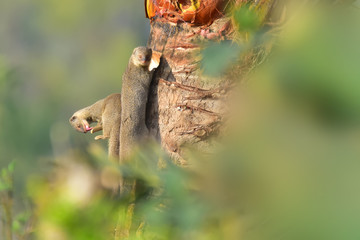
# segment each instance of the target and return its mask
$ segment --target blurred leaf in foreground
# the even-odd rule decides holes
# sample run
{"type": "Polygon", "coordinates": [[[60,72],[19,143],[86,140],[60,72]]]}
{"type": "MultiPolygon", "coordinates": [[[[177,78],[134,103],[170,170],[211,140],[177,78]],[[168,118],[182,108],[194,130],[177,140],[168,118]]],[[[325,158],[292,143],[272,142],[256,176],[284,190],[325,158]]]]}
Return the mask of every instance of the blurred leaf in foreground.
{"type": "Polygon", "coordinates": [[[211,76],[215,76],[213,77],[219,76],[224,73],[224,71],[230,68],[239,57],[241,48],[237,44],[225,41],[220,43],[212,43],[207,46],[202,52],[202,58],[203,56],[202,64],[202,68],[205,74],[211,76]]]}

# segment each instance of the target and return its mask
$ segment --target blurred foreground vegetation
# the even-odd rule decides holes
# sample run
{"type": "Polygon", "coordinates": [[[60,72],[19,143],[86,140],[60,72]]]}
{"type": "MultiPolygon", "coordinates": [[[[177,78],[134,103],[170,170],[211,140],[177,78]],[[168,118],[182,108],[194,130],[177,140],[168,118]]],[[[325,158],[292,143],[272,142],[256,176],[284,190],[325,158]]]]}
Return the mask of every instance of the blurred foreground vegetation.
{"type": "Polygon", "coordinates": [[[90,136],[77,134],[69,128],[68,119],[76,110],[89,105],[115,91],[121,92],[121,76],[128,62],[128,58],[134,47],[146,44],[149,28],[148,23],[144,17],[143,0],[129,1],[120,0],[92,1],[81,0],[77,1],[33,0],[0,1],[0,121],[2,128],[0,136],[0,151],[1,155],[0,166],[4,167],[13,160],[20,162],[17,166],[15,179],[16,187],[22,188],[26,178],[30,173],[48,170],[51,166],[52,160],[73,148],[83,149],[94,138],[90,136]]]}
{"type": "MultiPolygon", "coordinates": [[[[235,93],[231,103],[232,113],[228,120],[225,131],[214,154],[207,156],[189,149],[190,169],[179,168],[153,143],[139,152],[134,160],[137,164],[121,167],[121,174],[141,180],[148,192],[136,198],[137,209],[133,221],[138,223],[130,239],[296,239],[359,240],[360,194],[356,184],[360,181],[360,81],[360,46],[359,10],[349,4],[341,5],[313,4],[301,8],[296,5],[296,15],[289,9],[290,19],[274,33],[248,21],[254,21],[252,9],[236,9],[250,18],[234,17],[239,26],[239,34],[247,34],[248,42],[242,42],[235,48],[240,59],[251,49],[271,43],[274,47],[268,57],[247,76],[247,85],[235,93]],[[246,25],[246,33],[240,27],[246,25]]],[[[111,184],[119,173],[117,167],[108,163],[104,147],[83,142],[84,136],[70,135],[71,130],[67,123],[68,116],[77,108],[104,96],[112,89],[118,89],[120,76],[129,54],[122,54],[122,46],[130,53],[132,47],[131,34],[115,38],[120,30],[92,29],[95,23],[103,22],[97,16],[104,10],[95,4],[89,19],[85,16],[90,10],[81,5],[70,9],[76,13],[66,12],[66,21],[60,17],[61,11],[54,1],[40,2],[32,11],[43,12],[29,18],[36,22],[25,21],[60,48],[51,55],[43,44],[33,39],[35,46],[29,56],[11,55],[3,50],[0,73],[1,94],[0,119],[4,130],[0,135],[3,170],[0,180],[1,217],[9,208],[4,200],[11,199],[14,188],[12,180],[27,182],[27,192],[15,187],[19,199],[30,197],[32,203],[15,210],[14,216],[20,216],[12,227],[19,239],[29,239],[24,231],[33,232],[33,239],[56,240],[111,239],[116,223],[126,218],[128,199],[115,199],[111,197],[111,184]],[[103,44],[103,48],[116,45],[120,51],[111,50],[109,58],[103,56],[104,48],[94,53],[99,45],[90,42],[95,40],[84,33],[101,30],[113,44],[103,44]],[[72,35],[81,36],[79,43],[84,49],[63,49],[62,41],[75,41],[72,35]],[[45,5],[58,10],[51,15],[46,10],[40,11],[45,5]],[[78,59],[71,61],[73,54],[85,61],[94,61],[91,66],[78,59]],[[5,167],[12,160],[16,161],[15,171],[12,165],[5,167]],[[90,86],[101,83],[98,78],[105,78],[101,84],[93,88],[90,86]],[[34,168],[41,168],[42,173],[35,173],[34,168]],[[31,173],[31,177],[21,177],[16,174],[26,175],[31,173]],[[77,69],[79,63],[86,64],[77,69]],[[114,64],[113,68],[104,63],[114,64]],[[95,54],[88,58],[86,54],[95,54]]],[[[205,51],[203,63],[205,73],[216,75],[220,72],[206,72],[206,68],[234,57],[233,51],[223,51],[228,45],[220,44],[212,48],[213,54],[205,51]],[[218,55],[218,51],[228,54],[218,55]]],[[[117,4],[109,1],[107,18],[124,10],[117,4]]],[[[15,47],[17,42],[7,41],[15,47]]],[[[43,36],[36,35],[39,41],[43,36]]]]}

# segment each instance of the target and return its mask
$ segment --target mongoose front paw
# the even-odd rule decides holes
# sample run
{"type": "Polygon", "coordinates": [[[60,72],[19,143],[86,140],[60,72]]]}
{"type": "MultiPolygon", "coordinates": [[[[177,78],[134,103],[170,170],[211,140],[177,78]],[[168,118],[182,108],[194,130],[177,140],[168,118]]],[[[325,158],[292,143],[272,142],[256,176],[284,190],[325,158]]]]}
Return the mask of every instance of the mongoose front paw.
{"type": "Polygon", "coordinates": [[[106,137],[102,135],[99,135],[94,138],[96,140],[102,139],[106,139],[106,137]]]}

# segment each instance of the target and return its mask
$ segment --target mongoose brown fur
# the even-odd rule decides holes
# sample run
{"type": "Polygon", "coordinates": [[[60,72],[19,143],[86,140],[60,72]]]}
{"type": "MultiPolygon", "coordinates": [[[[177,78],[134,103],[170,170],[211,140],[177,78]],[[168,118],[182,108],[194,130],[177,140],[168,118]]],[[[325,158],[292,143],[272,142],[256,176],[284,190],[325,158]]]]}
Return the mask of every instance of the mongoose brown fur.
{"type": "Polygon", "coordinates": [[[85,133],[91,131],[91,133],[98,131],[103,130],[103,135],[99,135],[95,137],[95,140],[102,139],[109,139],[108,144],[108,152],[109,156],[117,160],[119,156],[119,137],[120,133],[121,113],[121,95],[117,93],[110,95],[105,98],[100,100],[89,106],[77,111],[73,115],[69,120],[70,123],[77,131],[85,133]],[[94,127],[90,127],[90,123],[97,122],[97,125],[94,127]]]}
{"type": "Polygon", "coordinates": [[[149,88],[152,78],[153,72],[148,69],[151,60],[152,50],[145,47],[136,47],[131,56],[126,70],[123,76],[122,83],[122,93],[121,91],[122,99],[121,125],[120,132],[120,162],[122,162],[130,156],[135,145],[145,138],[144,137],[148,135],[148,130],[145,124],[146,107],[148,96],[149,88]]]}

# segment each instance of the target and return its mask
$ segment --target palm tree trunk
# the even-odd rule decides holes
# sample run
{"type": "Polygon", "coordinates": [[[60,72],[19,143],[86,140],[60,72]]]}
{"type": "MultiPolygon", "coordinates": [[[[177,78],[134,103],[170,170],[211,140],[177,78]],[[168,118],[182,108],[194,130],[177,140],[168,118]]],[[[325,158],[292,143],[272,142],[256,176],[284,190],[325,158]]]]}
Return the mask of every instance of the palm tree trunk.
{"type": "MultiPolygon", "coordinates": [[[[226,16],[225,11],[228,11],[231,4],[239,5],[248,4],[257,9],[262,16],[263,21],[268,21],[276,0],[238,0],[236,1],[225,1],[225,9],[220,17],[211,24],[199,26],[188,23],[179,23],[175,24],[162,18],[157,18],[151,22],[151,30],[147,46],[162,54],[161,64],[155,72],[149,96],[147,112],[147,125],[151,132],[178,165],[187,165],[183,146],[190,144],[203,151],[209,151],[209,137],[217,134],[227,105],[224,100],[233,77],[227,75],[215,79],[203,75],[200,66],[200,52],[203,43],[210,39],[213,41],[232,40],[234,36],[234,29],[230,18],[226,16]]],[[[215,4],[219,1],[207,0],[215,4]]],[[[239,69],[243,66],[235,66],[235,69],[239,69]]]]}

